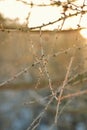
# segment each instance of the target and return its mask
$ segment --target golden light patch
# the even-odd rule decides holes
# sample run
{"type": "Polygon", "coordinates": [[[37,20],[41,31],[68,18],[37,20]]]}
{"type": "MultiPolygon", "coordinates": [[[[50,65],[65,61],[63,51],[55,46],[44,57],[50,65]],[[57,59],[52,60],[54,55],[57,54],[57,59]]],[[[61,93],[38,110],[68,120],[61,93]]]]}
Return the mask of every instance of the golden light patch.
{"type": "Polygon", "coordinates": [[[82,29],[80,32],[80,34],[84,37],[82,38],[86,38],[87,40],[87,29],[82,29]]]}

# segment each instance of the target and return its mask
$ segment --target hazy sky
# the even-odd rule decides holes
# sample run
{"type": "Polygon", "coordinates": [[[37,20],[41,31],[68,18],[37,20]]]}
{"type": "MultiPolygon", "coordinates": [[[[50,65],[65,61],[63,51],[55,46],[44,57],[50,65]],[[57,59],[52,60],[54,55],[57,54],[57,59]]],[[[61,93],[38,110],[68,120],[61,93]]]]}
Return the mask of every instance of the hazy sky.
{"type": "MultiPolygon", "coordinates": [[[[22,24],[22,23],[26,23],[26,16],[27,18],[29,11],[30,13],[29,23],[29,27],[31,27],[41,25],[46,23],[51,22],[61,17],[60,11],[62,11],[62,9],[63,8],[54,6],[52,8],[51,6],[43,7],[33,6],[31,9],[29,5],[25,5],[24,3],[20,2],[21,0],[20,1],[12,0],[3,0],[1,1],[0,2],[0,11],[4,16],[5,18],[16,19],[18,20],[19,18],[19,23],[22,24]]],[[[79,21],[80,16],[79,14],[77,18],[77,16],[74,18],[68,18],[67,21],[66,19],[63,27],[64,29],[71,28],[76,28],[79,21]]],[[[32,1],[33,3],[40,4],[44,3],[46,4],[50,4],[50,0],[32,0],[32,1]]],[[[52,30],[58,28],[58,26],[62,23],[57,23],[53,25],[48,26],[50,27],[46,27],[43,29],[50,29],[52,30]]],[[[87,15],[85,15],[85,18],[84,16],[81,22],[81,26],[86,27],[87,27],[87,22],[86,24],[87,19],[87,15]]],[[[79,5],[84,2],[82,1],[84,0],[77,0],[77,4],[79,5]]],[[[27,0],[27,3],[28,1],[30,4],[31,0],[27,0]]],[[[63,1],[68,1],[66,0],[60,0],[63,1]]],[[[26,0],[24,0],[25,2],[26,0]]]]}

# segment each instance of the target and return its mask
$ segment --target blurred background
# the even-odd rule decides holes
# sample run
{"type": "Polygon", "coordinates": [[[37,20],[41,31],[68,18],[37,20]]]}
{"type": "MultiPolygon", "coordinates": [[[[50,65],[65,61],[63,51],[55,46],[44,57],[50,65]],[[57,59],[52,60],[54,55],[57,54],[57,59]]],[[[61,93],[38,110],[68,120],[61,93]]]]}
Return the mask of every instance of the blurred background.
{"type": "Polygon", "coordinates": [[[45,1],[37,0],[1,0],[0,3],[0,129],[3,130],[59,130],[87,130],[87,95],[86,97],[87,89],[87,59],[86,55],[87,51],[87,26],[86,22],[87,18],[87,0],[62,0],[58,1],[50,0],[45,1]],[[75,96],[62,100],[60,105],[59,112],[57,118],[58,122],[55,125],[55,119],[57,108],[57,100],[53,97],[52,92],[49,87],[49,80],[51,80],[51,84],[58,97],[61,87],[65,78],[68,67],[71,57],[74,57],[67,83],[63,92],[63,96],[82,91],[86,92],[82,95],[79,94],[76,98],[75,96]]]}

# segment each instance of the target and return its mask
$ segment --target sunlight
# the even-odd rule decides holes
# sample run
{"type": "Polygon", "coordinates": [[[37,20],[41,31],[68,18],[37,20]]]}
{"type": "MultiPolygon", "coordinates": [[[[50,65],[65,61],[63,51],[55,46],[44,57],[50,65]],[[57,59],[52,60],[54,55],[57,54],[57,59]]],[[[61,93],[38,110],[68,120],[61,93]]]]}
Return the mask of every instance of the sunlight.
{"type": "Polygon", "coordinates": [[[83,37],[87,39],[87,29],[82,29],[80,32],[80,33],[83,37]]]}
{"type": "MultiPolygon", "coordinates": [[[[33,6],[31,9],[31,5],[27,5],[21,2],[21,0],[20,1],[12,0],[3,0],[5,1],[0,1],[0,13],[5,17],[3,18],[7,18],[13,20],[18,20],[16,21],[20,24],[22,24],[26,23],[26,19],[30,11],[30,14],[28,22],[29,22],[28,27],[33,27],[42,25],[56,20],[60,18],[61,16],[60,10],[62,10],[61,7],[54,6],[50,7],[52,6],[43,7],[33,6]]],[[[67,29],[72,28],[70,29],[74,28],[73,29],[77,28],[77,24],[79,21],[80,15],[77,16],[68,18],[65,21],[62,29],[67,29]]],[[[50,4],[50,0],[23,0],[29,3],[33,2],[35,4],[50,4]]],[[[55,24],[44,27],[43,30],[52,30],[56,29],[60,26],[61,26],[62,21],[59,21],[61,22],[55,23],[55,24]]],[[[87,15],[84,14],[82,19],[81,22],[81,26],[83,27],[87,27],[86,20],[87,22],[87,15]]],[[[78,0],[79,2],[76,1],[77,3],[78,4],[82,3],[82,0],[78,0]]],[[[61,0],[61,2],[66,2],[66,0],[61,0]]]]}
{"type": "Polygon", "coordinates": [[[0,4],[0,13],[3,14],[4,18],[8,18],[13,20],[18,19],[20,24],[21,22],[23,24],[24,23],[29,10],[31,9],[26,5],[24,5],[24,4],[20,2],[16,2],[16,0],[7,0],[5,1],[1,1],[0,4]]]}

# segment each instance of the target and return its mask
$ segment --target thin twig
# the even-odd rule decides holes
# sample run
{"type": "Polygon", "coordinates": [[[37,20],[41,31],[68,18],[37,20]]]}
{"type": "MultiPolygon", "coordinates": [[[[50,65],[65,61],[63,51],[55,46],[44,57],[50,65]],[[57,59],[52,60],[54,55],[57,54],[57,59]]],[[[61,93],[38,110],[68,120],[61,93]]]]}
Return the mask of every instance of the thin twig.
{"type": "Polygon", "coordinates": [[[84,94],[87,94],[87,90],[82,90],[84,91],[79,91],[75,93],[70,94],[62,96],[60,99],[62,102],[62,100],[74,97],[77,97],[84,94]]]}
{"type": "Polygon", "coordinates": [[[71,57],[71,58],[68,68],[65,78],[65,81],[64,79],[63,84],[61,88],[60,93],[58,97],[58,101],[57,106],[55,118],[55,125],[57,122],[57,118],[59,111],[59,107],[61,102],[61,98],[64,90],[64,88],[66,85],[67,84],[70,71],[71,67],[74,57],[71,57]]]}
{"type": "Polygon", "coordinates": [[[12,77],[6,80],[1,83],[0,82],[0,87],[1,87],[7,84],[16,79],[21,75],[24,73],[25,73],[29,70],[31,70],[29,69],[40,63],[40,61],[38,61],[32,64],[32,65],[25,68],[21,71],[18,73],[17,73],[12,77]]]}

